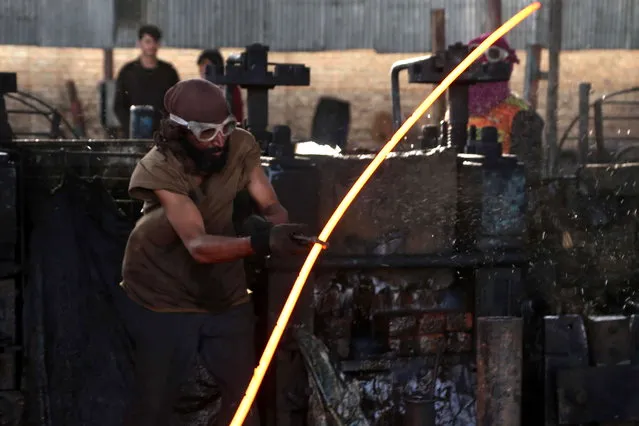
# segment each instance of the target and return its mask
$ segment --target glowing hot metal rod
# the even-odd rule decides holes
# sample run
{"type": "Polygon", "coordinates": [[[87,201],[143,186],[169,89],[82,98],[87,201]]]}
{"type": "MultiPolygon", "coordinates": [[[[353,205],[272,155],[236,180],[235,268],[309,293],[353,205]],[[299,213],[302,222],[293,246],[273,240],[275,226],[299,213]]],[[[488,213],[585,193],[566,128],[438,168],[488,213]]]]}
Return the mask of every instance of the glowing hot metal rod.
{"type": "Polygon", "coordinates": [[[249,384],[246,393],[237,410],[230,426],[241,426],[247,416],[280,340],[305,283],[317,259],[330,235],[352,202],[376,170],[411,128],[460,75],[476,61],[493,44],[534,12],[541,8],[541,2],[536,2],[523,9],[507,21],[487,38],[476,48],[440,83],[403,124],[372,161],[342,200],[320,234],[319,239],[320,243],[314,244],[294,284],[266,346],[259,363],[249,384]]]}

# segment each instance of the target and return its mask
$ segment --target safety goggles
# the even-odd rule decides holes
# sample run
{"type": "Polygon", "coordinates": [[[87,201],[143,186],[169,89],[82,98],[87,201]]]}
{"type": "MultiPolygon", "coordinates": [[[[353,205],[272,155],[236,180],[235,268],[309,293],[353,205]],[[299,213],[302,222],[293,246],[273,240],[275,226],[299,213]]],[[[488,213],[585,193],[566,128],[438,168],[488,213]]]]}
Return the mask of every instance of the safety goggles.
{"type": "Polygon", "coordinates": [[[222,122],[218,124],[214,123],[205,123],[194,121],[187,121],[171,113],[168,118],[173,122],[186,128],[193,133],[194,136],[199,140],[203,142],[209,142],[216,138],[220,132],[226,137],[230,135],[236,129],[236,118],[232,115],[222,122]]]}
{"type": "MultiPolygon", "coordinates": [[[[485,51],[484,56],[489,63],[501,62],[506,60],[510,55],[510,53],[508,50],[498,46],[491,46],[485,51]]],[[[471,44],[467,47],[469,47],[469,51],[472,51],[477,48],[480,44],[471,44]]]]}

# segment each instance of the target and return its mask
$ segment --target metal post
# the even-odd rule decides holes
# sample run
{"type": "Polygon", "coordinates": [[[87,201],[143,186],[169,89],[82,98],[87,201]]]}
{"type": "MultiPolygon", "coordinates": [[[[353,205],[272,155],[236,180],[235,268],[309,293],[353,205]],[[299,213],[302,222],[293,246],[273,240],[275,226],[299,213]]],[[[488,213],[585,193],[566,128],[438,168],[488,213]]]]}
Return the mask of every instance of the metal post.
{"type": "Polygon", "coordinates": [[[538,92],[539,82],[542,78],[543,74],[540,70],[542,46],[539,44],[532,44],[527,46],[526,65],[526,72],[524,84],[524,97],[534,110],[536,110],[538,105],[538,92]]]}
{"type": "Polygon", "coordinates": [[[114,68],[113,49],[105,48],[103,51],[103,68],[104,80],[112,80],[114,73],[114,68]]]}
{"type": "Polygon", "coordinates": [[[603,116],[603,99],[598,99],[594,104],[594,123],[595,131],[596,153],[596,162],[601,163],[607,161],[605,157],[606,152],[605,149],[604,139],[603,116]]]}
{"type": "Polygon", "coordinates": [[[502,4],[501,0],[486,0],[486,11],[484,27],[484,32],[491,32],[495,30],[501,26],[502,22],[502,4]]]}
{"type": "Polygon", "coordinates": [[[452,84],[448,90],[448,96],[450,105],[449,118],[449,131],[448,138],[449,146],[455,147],[458,152],[463,152],[468,138],[468,119],[469,115],[468,104],[468,85],[458,84],[452,84]]]}
{"type": "MultiPolygon", "coordinates": [[[[445,9],[433,9],[431,12],[431,53],[434,54],[439,51],[442,51],[446,49],[445,26],[445,9]]],[[[431,110],[431,123],[438,124],[444,119],[446,110],[446,96],[441,96],[434,104],[431,110]]]]}
{"type": "Polygon", "coordinates": [[[589,129],[589,105],[590,103],[589,98],[591,87],[591,83],[581,83],[579,86],[579,126],[578,149],[578,160],[580,165],[584,165],[588,162],[587,157],[588,157],[589,143],[588,137],[589,129]]]}
{"type": "Polygon", "coordinates": [[[555,174],[557,163],[558,150],[557,143],[557,117],[559,78],[560,64],[560,54],[562,42],[562,10],[563,0],[549,0],[549,23],[548,42],[549,64],[548,76],[546,116],[545,131],[545,139],[547,144],[548,156],[548,175],[551,176],[555,174]]]}
{"type": "Polygon", "coordinates": [[[540,22],[542,14],[538,13],[532,16],[532,30],[531,28],[532,37],[531,44],[527,45],[526,66],[526,71],[524,85],[524,97],[530,104],[535,111],[538,105],[538,91],[539,81],[547,78],[547,73],[541,72],[541,60],[542,46],[539,41],[540,39],[540,22]]]}
{"type": "Polygon", "coordinates": [[[477,317],[477,426],[519,426],[521,422],[521,400],[523,341],[523,322],[521,318],[513,317],[477,317]]]}

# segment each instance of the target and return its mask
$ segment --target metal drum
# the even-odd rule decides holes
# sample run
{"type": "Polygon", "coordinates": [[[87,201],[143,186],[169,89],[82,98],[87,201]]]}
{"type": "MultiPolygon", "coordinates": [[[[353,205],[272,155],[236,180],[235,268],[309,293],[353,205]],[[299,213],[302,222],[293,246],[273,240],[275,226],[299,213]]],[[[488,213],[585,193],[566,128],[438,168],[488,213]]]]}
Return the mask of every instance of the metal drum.
{"type": "Polygon", "coordinates": [[[132,139],[152,139],[154,128],[154,108],[149,105],[132,105],[130,108],[130,114],[129,137],[132,139]]]}

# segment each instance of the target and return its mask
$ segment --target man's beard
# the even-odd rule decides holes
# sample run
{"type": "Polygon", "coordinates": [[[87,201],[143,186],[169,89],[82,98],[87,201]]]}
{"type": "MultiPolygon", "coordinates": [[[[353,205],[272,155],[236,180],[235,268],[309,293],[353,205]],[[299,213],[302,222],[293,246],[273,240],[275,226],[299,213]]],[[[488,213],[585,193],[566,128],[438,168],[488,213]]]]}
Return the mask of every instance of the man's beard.
{"type": "Polygon", "coordinates": [[[180,138],[181,145],[190,159],[193,161],[198,172],[202,174],[207,175],[220,172],[226,164],[228,158],[229,146],[230,141],[225,142],[224,148],[214,147],[203,149],[197,148],[185,138],[180,138]]]}

